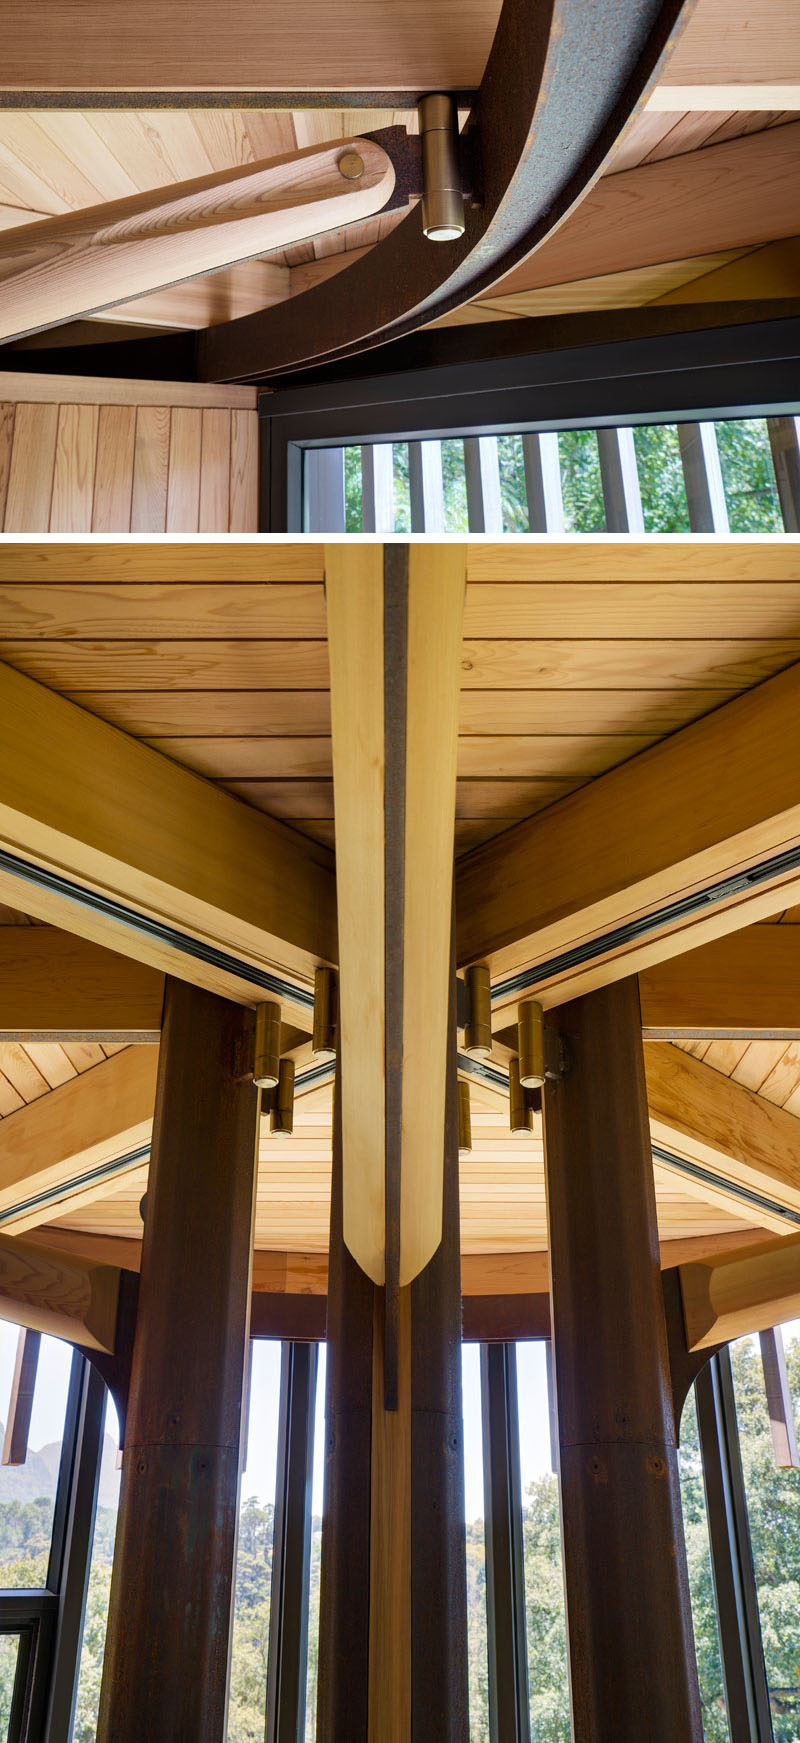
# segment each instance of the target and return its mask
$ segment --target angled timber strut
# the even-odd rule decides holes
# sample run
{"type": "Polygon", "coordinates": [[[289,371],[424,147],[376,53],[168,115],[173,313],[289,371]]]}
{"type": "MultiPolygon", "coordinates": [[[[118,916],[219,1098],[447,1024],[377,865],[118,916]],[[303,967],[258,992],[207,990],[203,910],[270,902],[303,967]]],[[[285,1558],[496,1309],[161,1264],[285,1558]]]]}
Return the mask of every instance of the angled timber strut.
{"type": "MultiPolygon", "coordinates": [[[[78,1350],[83,1383],[112,1390],[122,1430],[123,1480],[97,1735],[105,1742],[224,1737],[231,1596],[251,1339],[283,1342],[268,1713],[296,1730],[305,1681],[316,1344],[328,1346],[316,1724],[320,1740],[469,1737],[461,1342],[482,1343],[492,1701],[518,1743],[525,1711],[513,1343],[546,1339],[551,1352],[552,1456],[559,1470],[572,1708],[577,1737],[635,1739],[643,1710],[656,1743],[702,1737],[677,1475],[676,1432],[695,1377],[710,1473],[706,1392],[723,1407],[725,1346],[745,1333],[762,1333],[774,1447],[785,1466],[796,1458],[778,1328],[800,1304],[800,1097],[798,984],[800,565],[793,541],[333,544],[6,544],[0,596],[0,1315],[22,1330],[5,1462],[25,1461],[40,1338],[61,1337],[78,1350]]],[[[726,1633],[730,1687],[741,1645],[726,1633]]]]}

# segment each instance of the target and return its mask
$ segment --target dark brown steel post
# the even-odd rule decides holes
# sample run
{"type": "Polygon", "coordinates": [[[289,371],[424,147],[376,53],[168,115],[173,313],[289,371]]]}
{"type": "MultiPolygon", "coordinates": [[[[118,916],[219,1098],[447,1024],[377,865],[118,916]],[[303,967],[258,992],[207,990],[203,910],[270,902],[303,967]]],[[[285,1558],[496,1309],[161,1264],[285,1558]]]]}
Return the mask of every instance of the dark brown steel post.
{"type": "Polygon", "coordinates": [[[259,1094],[252,1082],[252,1013],[204,991],[167,979],[119,1517],[98,1727],[98,1743],[222,1743],[224,1736],[245,1366],[248,1341],[259,1094]]]}
{"type": "Polygon", "coordinates": [[[321,1549],[317,1724],[317,1743],[366,1742],[368,1729],[370,1558],[371,1437],[375,1287],[344,1246],[342,1227],[342,1133],[338,1059],[334,1101],[331,1227],[328,1283],[324,1516],[321,1549]]]}
{"type": "Polygon", "coordinates": [[[583,1743],[633,1743],[646,1733],[649,1743],[701,1743],[702,1729],[685,1556],[661,1280],[637,980],[633,978],[585,996],[551,1013],[547,1021],[567,1039],[566,1075],[545,1087],[544,1113],[553,1339],[559,1440],[562,1519],[574,1736],[583,1743]]]}

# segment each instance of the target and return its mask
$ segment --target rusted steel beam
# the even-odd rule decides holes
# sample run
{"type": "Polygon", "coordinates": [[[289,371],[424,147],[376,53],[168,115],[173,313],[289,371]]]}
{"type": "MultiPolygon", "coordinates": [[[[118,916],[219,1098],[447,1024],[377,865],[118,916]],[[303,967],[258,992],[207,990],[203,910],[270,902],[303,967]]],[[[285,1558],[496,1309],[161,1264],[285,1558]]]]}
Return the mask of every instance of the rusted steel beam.
{"type": "Polygon", "coordinates": [[[125,1441],[121,1497],[98,1725],[99,1743],[161,1743],[168,1737],[223,1743],[249,1310],[259,1096],[251,1078],[253,1013],[187,984],[168,978],[125,1441]]]}
{"type": "Polygon", "coordinates": [[[364,258],[326,283],[273,308],[213,327],[198,337],[198,370],[202,380],[253,379],[346,354],[406,333],[487,291],[544,240],[582,197],[605,166],[618,136],[656,81],[680,20],[691,10],[691,0],[595,0],[590,10],[581,0],[547,0],[534,7],[529,0],[505,0],[491,51],[468,125],[476,136],[480,189],[467,203],[465,234],[457,241],[433,244],[424,235],[418,208],[364,258]]]}

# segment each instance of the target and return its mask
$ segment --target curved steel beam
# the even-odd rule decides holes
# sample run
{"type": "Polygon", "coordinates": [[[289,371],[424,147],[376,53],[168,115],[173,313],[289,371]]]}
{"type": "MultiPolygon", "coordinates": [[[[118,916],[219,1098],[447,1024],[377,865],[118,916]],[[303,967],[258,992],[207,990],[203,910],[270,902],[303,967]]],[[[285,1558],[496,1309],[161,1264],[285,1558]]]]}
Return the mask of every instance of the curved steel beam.
{"type": "Polygon", "coordinates": [[[202,380],[248,380],[344,355],[403,334],[488,290],[550,235],[600,175],[621,132],[656,79],[679,24],[683,26],[696,0],[505,0],[489,59],[471,118],[482,150],[482,199],[467,206],[465,236],[452,243],[430,243],[424,236],[417,208],[361,261],[337,274],[333,281],[289,299],[286,304],[213,327],[198,336],[198,369],[202,380]]]}

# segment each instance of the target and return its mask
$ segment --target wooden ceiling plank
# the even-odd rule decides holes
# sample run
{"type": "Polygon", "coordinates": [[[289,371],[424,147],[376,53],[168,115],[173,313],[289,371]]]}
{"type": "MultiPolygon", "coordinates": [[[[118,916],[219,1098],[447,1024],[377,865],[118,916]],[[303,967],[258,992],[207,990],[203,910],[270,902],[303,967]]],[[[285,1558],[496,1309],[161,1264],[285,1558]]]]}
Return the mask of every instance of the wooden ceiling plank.
{"type": "MultiPolygon", "coordinates": [[[[0,750],[0,841],[6,851],[36,862],[46,860],[49,870],[140,910],[161,925],[179,930],[264,969],[277,967],[308,980],[318,962],[335,956],[335,890],[328,854],[252,810],[7,666],[0,666],[0,711],[6,725],[0,750]]],[[[20,880],[7,870],[0,873],[0,897],[37,915],[151,964],[248,1003],[259,997],[258,983],[175,947],[163,933],[153,938],[108,911],[98,912],[64,894],[20,880]]]]}
{"type": "Polygon", "coordinates": [[[674,1040],[703,1036],[710,1038],[773,1038],[800,1039],[800,932],[796,941],[791,934],[799,929],[767,924],[738,930],[698,948],[644,969],[639,977],[645,1039],[674,1040]]]}
{"type": "MultiPolygon", "coordinates": [[[[651,1133],[655,1143],[796,1213],[800,1210],[800,1120],[668,1043],[652,1043],[644,1051],[651,1133]]],[[[791,1233],[791,1222],[759,1209],[759,1218],[780,1233],[791,1233]]],[[[741,1204],[739,1213],[752,1218],[754,1209],[741,1204]]],[[[701,1195],[709,1190],[705,1183],[697,1184],[701,1195]]],[[[732,1196],[728,1201],[730,1210],[738,1208],[732,1196]]],[[[689,1182],[682,1178],[682,1189],[689,1190],[689,1182]]],[[[658,1165],[667,1167],[662,1156],[658,1165]]]]}
{"type": "MultiPolygon", "coordinates": [[[[460,861],[457,875],[458,961],[488,961],[496,980],[596,936],[800,842],[800,811],[796,775],[800,743],[800,667],[792,667],[594,781],[578,793],[460,861]]],[[[641,940],[624,938],[592,963],[543,976],[536,995],[550,1005],[785,909],[800,886],[798,874],[788,872],[768,888],[738,889],[707,912],[701,908],[641,940]]]]}
{"type": "Polygon", "coordinates": [[[800,215],[796,173],[800,122],[796,122],[602,177],[552,238],[492,288],[493,297],[662,263],[734,248],[755,246],[799,233],[800,215]]]}
{"type": "MultiPolygon", "coordinates": [[[[222,630],[229,636],[239,628],[241,639],[299,640],[305,635],[317,641],[324,632],[324,602],[321,584],[304,586],[269,582],[260,586],[221,581],[217,584],[166,583],[151,585],[134,582],[110,583],[104,587],[68,582],[52,585],[6,583],[0,584],[0,640],[86,637],[140,641],[144,632],[155,640],[218,639],[222,630]]],[[[163,571],[167,565],[163,557],[153,563],[163,571]]]]}
{"type": "MultiPolygon", "coordinates": [[[[75,1199],[75,1179],[149,1144],[155,1093],[157,1048],[140,1046],[128,1048],[0,1121],[0,1210],[4,1231],[15,1234],[64,1214],[64,1206],[75,1199]],[[31,1203],[40,1194],[49,1195],[43,1203],[31,1203]]],[[[86,1189],[86,1201],[119,1189],[119,1175],[94,1181],[86,1189]]],[[[141,1172],[141,1161],[130,1165],[141,1172]]]]}
{"type": "MultiPolygon", "coordinates": [[[[11,639],[0,642],[0,656],[23,672],[77,700],[92,695],[114,697],[117,707],[120,695],[201,691],[240,692],[262,687],[263,706],[288,709],[314,706],[300,699],[310,693],[327,691],[329,680],[327,644],[324,640],[182,641],[30,641],[11,639]]],[[[800,657],[800,640],[792,653],[793,644],[780,644],[774,656],[777,665],[786,650],[787,661],[800,657]]],[[[769,654],[764,654],[762,676],[769,675],[769,654]]],[[[326,725],[312,730],[329,730],[329,712],[326,725]]],[[[752,655],[754,669],[760,657],[752,655]]],[[[172,421],[174,438],[176,411],[172,421]]]]}
{"type": "MultiPolygon", "coordinates": [[[[785,566],[795,571],[775,583],[756,578],[739,581],[733,573],[727,587],[717,579],[687,581],[676,572],[671,583],[666,579],[615,581],[599,563],[594,582],[564,577],[562,586],[558,562],[540,561],[524,547],[520,567],[528,570],[528,578],[515,581],[475,581],[468,589],[464,629],[469,637],[514,637],[535,642],[544,637],[570,637],[577,640],[612,638],[712,639],[718,634],[723,610],[727,636],[796,639],[800,622],[800,590],[797,549],[790,545],[785,554],[785,566]]],[[[694,553],[695,575],[710,564],[706,549],[694,553]]],[[[654,567],[661,567],[664,560],[658,546],[652,546],[654,567]]],[[[496,557],[497,568],[514,566],[513,558],[496,557]]],[[[750,563],[758,563],[754,548],[750,563]]]]}

